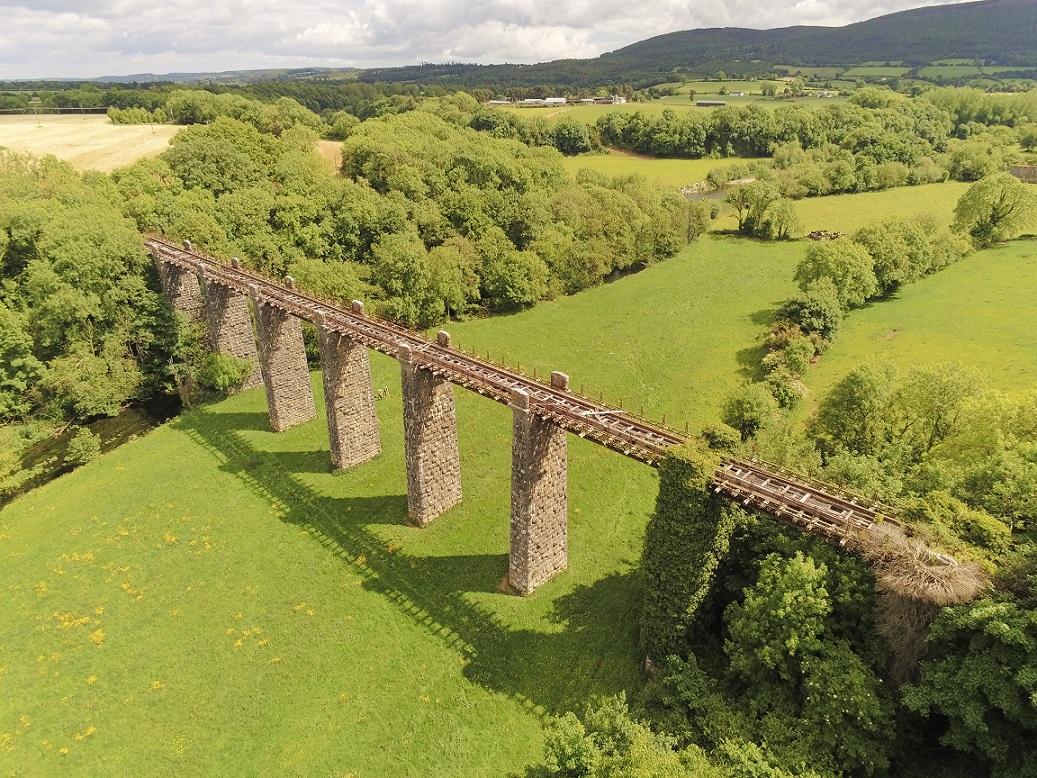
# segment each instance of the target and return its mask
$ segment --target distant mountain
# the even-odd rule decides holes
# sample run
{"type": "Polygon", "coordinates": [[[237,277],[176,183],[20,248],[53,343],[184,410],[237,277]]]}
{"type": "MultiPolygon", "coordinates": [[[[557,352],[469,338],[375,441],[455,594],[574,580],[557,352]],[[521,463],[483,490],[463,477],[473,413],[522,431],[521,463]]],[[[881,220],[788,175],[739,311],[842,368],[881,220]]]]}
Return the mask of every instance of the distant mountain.
{"type": "Polygon", "coordinates": [[[841,27],[800,26],[766,30],[733,27],[682,31],[657,36],[590,59],[561,60],[533,65],[431,65],[363,71],[358,77],[364,81],[451,81],[469,85],[599,84],[609,82],[648,83],[661,81],[675,68],[702,73],[720,69],[743,73],[763,72],[778,64],[809,66],[840,65],[874,61],[902,61],[908,65],[922,65],[943,58],[979,59],[1005,65],[1037,66],[1037,2],[1033,0],[982,0],[978,2],[927,7],[895,13],[841,27]]]}
{"type": "Polygon", "coordinates": [[[590,59],[559,60],[531,65],[428,64],[363,70],[328,68],[244,70],[207,73],[140,74],[89,79],[108,82],[251,83],[262,81],[358,80],[497,87],[547,85],[586,87],[625,82],[639,87],[668,80],[675,68],[700,75],[722,70],[732,74],[766,73],[776,65],[817,66],[896,61],[913,67],[941,59],[959,58],[1030,69],[1037,68],[1037,0],[983,0],[976,2],[925,7],[896,13],[841,27],[801,26],[764,30],[737,27],[689,30],[657,36],[590,59]]]}

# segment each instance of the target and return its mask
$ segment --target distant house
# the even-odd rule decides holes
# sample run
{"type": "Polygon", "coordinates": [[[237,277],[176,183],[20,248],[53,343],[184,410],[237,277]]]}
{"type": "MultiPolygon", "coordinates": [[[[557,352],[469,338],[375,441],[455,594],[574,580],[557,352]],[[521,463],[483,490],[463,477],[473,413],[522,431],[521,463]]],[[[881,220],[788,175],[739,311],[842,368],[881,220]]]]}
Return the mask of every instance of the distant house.
{"type": "Polygon", "coordinates": [[[726,101],[720,100],[696,100],[696,106],[701,107],[722,107],[727,105],[726,101]]]}
{"type": "Polygon", "coordinates": [[[743,91],[733,91],[729,93],[729,95],[735,97],[743,97],[747,96],[747,92],[743,91]]]}
{"type": "Polygon", "coordinates": [[[624,96],[614,94],[609,96],[593,98],[594,104],[619,105],[626,104],[627,100],[624,96]]]}

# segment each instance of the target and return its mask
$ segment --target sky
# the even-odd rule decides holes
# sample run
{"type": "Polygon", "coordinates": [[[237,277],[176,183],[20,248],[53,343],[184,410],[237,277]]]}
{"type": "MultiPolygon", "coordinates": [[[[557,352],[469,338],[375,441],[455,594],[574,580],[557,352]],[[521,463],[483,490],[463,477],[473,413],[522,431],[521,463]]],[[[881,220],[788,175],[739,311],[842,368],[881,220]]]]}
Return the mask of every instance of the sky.
{"type": "Polygon", "coordinates": [[[431,62],[528,63],[554,59],[592,57],[654,35],[685,29],[728,26],[767,28],[798,24],[840,25],[922,5],[941,5],[960,0],[593,0],[308,0],[298,4],[281,0],[87,0],[81,1],[35,0],[23,5],[0,0],[0,78],[90,77],[141,73],[200,72],[275,67],[377,67],[431,62]]]}

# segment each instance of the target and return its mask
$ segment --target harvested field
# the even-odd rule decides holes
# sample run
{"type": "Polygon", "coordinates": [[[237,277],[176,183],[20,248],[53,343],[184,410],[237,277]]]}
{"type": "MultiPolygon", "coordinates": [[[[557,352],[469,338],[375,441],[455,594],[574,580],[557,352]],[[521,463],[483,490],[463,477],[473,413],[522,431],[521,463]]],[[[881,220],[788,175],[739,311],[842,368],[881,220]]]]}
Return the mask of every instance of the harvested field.
{"type": "Polygon", "coordinates": [[[77,169],[108,171],[128,165],[141,158],[157,155],[166,149],[170,140],[180,128],[169,125],[113,125],[105,115],[45,115],[39,116],[17,115],[13,116],[0,116],[0,147],[37,156],[52,154],[68,162],[77,169]]]}

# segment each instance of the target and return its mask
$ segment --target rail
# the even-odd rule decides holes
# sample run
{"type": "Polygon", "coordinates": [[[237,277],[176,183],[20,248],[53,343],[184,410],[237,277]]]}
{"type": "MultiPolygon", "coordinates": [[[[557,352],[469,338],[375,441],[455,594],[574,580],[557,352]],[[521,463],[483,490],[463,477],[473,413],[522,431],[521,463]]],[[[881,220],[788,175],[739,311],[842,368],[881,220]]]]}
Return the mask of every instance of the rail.
{"type": "MultiPolygon", "coordinates": [[[[432,341],[400,325],[367,314],[358,308],[346,309],[254,273],[186,249],[157,237],[146,237],[146,244],[155,257],[193,272],[208,283],[220,284],[314,324],[344,335],[375,350],[395,358],[403,357],[445,380],[508,406],[516,389],[527,394],[531,412],[576,435],[655,467],[668,449],[686,442],[682,433],[644,419],[625,410],[533,378],[450,346],[447,342],[432,341]]],[[[713,491],[842,546],[877,523],[884,522],[900,527],[891,508],[842,489],[761,460],[724,459],[713,475],[713,491]]],[[[934,555],[947,565],[955,562],[948,557],[934,555]]]]}
{"type": "Polygon", "coordinates": [[[530,410],[539,417],[549,420],[572,433],[647,464],[655,465],[668,448],[684,443],[683,435],[640,418],[624,410],[585,398],[574,392],[556,387],[443,344],[431,341],[397,324],[325,301],[286,286],[252,272],[230,266],[157,237],[147,237],[146,244],[153,254],[172,264],[191,270],[209,283],[218,283],[314,324],[345,335],[379,352],[398,358],[404,348],[409,351],[409,359],[439,377],[506,405],[511,402],[513,390],[520,390],[528,394],[530,410]]]}

